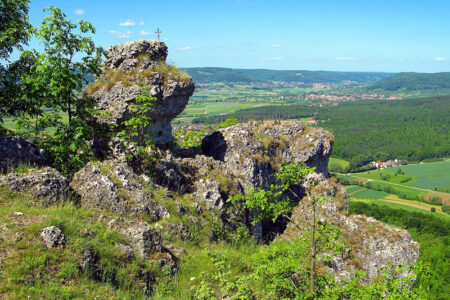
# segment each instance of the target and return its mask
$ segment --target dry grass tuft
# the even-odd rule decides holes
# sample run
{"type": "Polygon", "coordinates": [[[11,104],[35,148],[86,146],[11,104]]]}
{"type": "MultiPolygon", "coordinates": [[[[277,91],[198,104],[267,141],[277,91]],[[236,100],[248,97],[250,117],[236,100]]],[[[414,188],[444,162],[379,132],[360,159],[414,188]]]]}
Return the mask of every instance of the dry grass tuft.
{"type": "Polygon", "coordinates": [[[140,62],[138,66],[129,72],[125,72],[121,70],[114,70],[108,67],[103,67],[102,77],[98,79],[93,83],[88,85],[86,91],[88,95],[92,95],[97,91],[103,89],[109,89],[120,81],[123,87],[129,87],[134,84],[138,84],[144,80],[151,77],[156,73],[160,74],[163,78],[163,84],[167,86],[169,80],[178,81],[185,83],[189,82],[191,78],[188,74],[181,71],[175,66],[166,64],[164,61],[160,61],[140,73],[140,67],[143,61],[146,57],[144,54],[137,57],[140,62]]]}

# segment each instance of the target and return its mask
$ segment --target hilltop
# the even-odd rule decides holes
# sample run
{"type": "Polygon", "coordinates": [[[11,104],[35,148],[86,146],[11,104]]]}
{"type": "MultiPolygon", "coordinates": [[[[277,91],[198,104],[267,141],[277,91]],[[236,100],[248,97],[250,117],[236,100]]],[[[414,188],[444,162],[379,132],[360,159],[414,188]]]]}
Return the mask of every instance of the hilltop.
{"type": "Polygon", "coordinates": [[[185,68],[181,70],[186,72],[198,83],[227,82],[254,82],[277,81],[316,83],[341,83],[346,81],[350,81],[356,83],[369,83],[388,78],[393,75],[392,73],[370,72],[346,72],[324,71],[290,70],[247,69],[238,69],[211,67],[203,68],[185,68]]]}

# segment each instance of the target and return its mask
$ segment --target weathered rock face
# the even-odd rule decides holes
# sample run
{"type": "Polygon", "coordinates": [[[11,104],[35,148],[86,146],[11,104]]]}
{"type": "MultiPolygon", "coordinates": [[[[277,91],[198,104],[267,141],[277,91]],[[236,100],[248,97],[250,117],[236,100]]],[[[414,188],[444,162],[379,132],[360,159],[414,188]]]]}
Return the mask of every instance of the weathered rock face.
{"type": "Polygon", "coordinates": [[[150,199],[150,194],[145,191],[145,185],[151,183],[149,177],[136,175],[126,163],[117,161],[105,161],[97,163],[88,163],[83,169],[76,173],[71,184],[72,189],[81,196],[81,204],[86,207],[93,207],[114,212],[123,215],[128,215],[135,216],[146,215],[150,216],[153,222],[168,217],[169,213],[165,206],[150,199]]]}
{"type": "Polygon", "coordinates": [[[43,166],[48,165],[48,162],[44,155],[43,150],[39,148],[35,145],[21,137],[11,136],[0,136],[0,173],[4,173],[11,169],[15,168],[22,164],[37,166],[43,166]]]}
{"type": "Polygon", "coordinates": [[[153,254],[162,251],[162,246],[163,244],[161,236],[159,232],[152,228],[147,224],[148,223],[122,219],[122,218],[117,219],[114,219],[108,223],[108,227],[115,230],[120,233],[124,235],[130,239],[134,249],[141,257],[145,258],[149,258],[153,254]]]}
{"type": "Polygon", "coordinates": [[[123,130],[123,122],[129,120],[133,115],[129,108],[130,104],[134,103],[139,95],[146,92],[157,99],[149,116],[152,124],[145,131],[153,135],[155,144],[164,147],[171,145],[173,141],[171,120],[184,110],[188,102],[189,97],[193,94],[195,87],[194,83],[190,77],[184,74],[182,78],[171,73],[163,74],[158,73],[156,69],[151,69],[155,64],[166,59],[167,55],[167,46],[162,42],[143,40],[144,41],[133,42],[112,46],[108,51],[106,64],[110,69],[104,72],[123,71],[130,79],[131,83],[125,84],[121,81],[117,81],[111,88],[103,88],[95,92],[92,96],[96,100],[98,109],[109,114],[97,118],[98,122],[117,126],[116,131],[123,130]],[[146,87],[140,90],[137,84],[146,87]],[[140,76],[144,70],[146,75],[140,76]]]}
{"type": "MultiPolygon", "coordinates": [[[[382,272],[381,268],[387,268],[391,262],[394,268],[400,266],[405,266],[409,267],[415,263],[419,257],[419,244],[413,240],[408,231],[389,226],[372,218],[359,215],[355,215],[341,219],[342,227],[348,236],[352,248],[351,252],[360,265],[363,271],[365,271],[370,279],[374,278],[382,272]]],[[[337,270],[336,275],[341,276],[346,274],[337,270]]],[[[347,267],[352,265],[347,261],[343,261],[347,267]]],[[[409,274],[399,274],[404,276],[409,274]]]]}
{"type": "Polygon", "coordinates": [[[334,140],[331,134],[326,130],[306,127],[301,122],[286,122],[279,126],[274,126],[256,122],[249,122],[222,129],[205,138],[202,143],[202,150],[204,154],[225,163],[225,166],[235,174],[240,176],[245,184],[261,187],[268,186],[273,180],[270,174],[274,172],[279,165],[284,162],[305,162],[308,167],[316,167],[316,173],[328,174],[328,160],[334,140]]]}
{"type": "Polygon", "coordinates": [[[69,181],[56,170],[48,167],[35,170],[33,169],[26,173],[10,173],[4,176],[0,176],[0,186],[4,187],[16,192],[30,192],[33,196],[38,198],[46,205],[50,205],[62,200],[67,194],[69,185],[69,181]]]}
{"type": "Polygon", "coordinates": [[[165,43],[151,40],[143,40],[135,42],[130,42],[112,46],[108,49],[107,56],[108,58],[105,65],[113,69],[117,69],[128,72],[137,67],[138,67],[141,62],[140,69],[142,71],[150,67],[155,63],[159,61],[165,61],[168,55],[168,51],[165,43]]]}
{"type": "MultiPolygon", "coordinates": [[[[416,262],[419,256],[419,246],[417,242],[413,241],[411,235],[405,230],[398,229],[373,219],[358,215],[348,217],[345,213],[346,205],[339,202],[340,196],[344,195],[341,186],[332,184],[321,175],[310,174],[302,184],[305,190],[313,186],[311,193],[319,197],[326,197],[326,202],[317,204],[317,219],[322,222],[338,226],[341,230],[341,236],[351,248],[345,249],[340,255],[334,256],[333,260],[324,263],[330,273],[335,275],[337,279],[350,279],[354,270],[360,270],[366,272],[369,280],[381,275],[382,270],[392,264],[394,268],[398,266],[410,266],[416,262]]],[[[292,213],[291,220],[283,234],[283,238],[293,240],[303,234],[298,228],[311,229],[312,220],[312,207],[306,196],[296,207],[292,213]]],[[[404,277],[409,274],[399,274],[404,277]]]]}

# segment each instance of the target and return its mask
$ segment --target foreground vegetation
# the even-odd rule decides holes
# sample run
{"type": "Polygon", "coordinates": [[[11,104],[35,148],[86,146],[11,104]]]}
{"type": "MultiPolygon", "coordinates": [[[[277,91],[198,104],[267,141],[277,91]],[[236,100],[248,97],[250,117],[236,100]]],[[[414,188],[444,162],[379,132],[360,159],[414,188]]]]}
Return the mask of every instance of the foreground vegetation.
{"type": "Polygon", "coordinates": [[[446,299],[450,293],[450,239],[449,234],[450,220],[417,212],[413,212],[402,209],[394,209],[383,205],[369,204],[358,202],[350,202],[349,212],[353,214],[364,214],[375,218],[388,224],[407,229],[415,240],[419,242],[421,255],[419,261],[433,266],[433,272],[429,278],[418,278],[419,283],[427,285],[430,289],[427,299],[446,299]]]}

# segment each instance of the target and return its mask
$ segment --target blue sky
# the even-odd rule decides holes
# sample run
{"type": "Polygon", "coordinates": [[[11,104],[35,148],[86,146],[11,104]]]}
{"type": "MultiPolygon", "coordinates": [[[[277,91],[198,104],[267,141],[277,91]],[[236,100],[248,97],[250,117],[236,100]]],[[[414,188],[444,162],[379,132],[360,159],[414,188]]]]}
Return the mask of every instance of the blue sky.
{"type": "Polygon", "coordinates": [[[139,39],[156,39],[155,30],[159,27],[162,32],[161,38],[169,48],[168,61],[180,67],[211,67],[289,69],[346,71],[425,72],[450,72],[450,0],[419,1],[415,0],[335,0],[295,0],[160,0],[156,1],[132,0],[89,0],[30,0],[30,22],[37,27],[44,16],[42,9],[50,5],[60,7],[72,21],[82,19],[90,22],[98,29],[94,39],[98,45],[107,48],[111,45],[139,39]]]}

